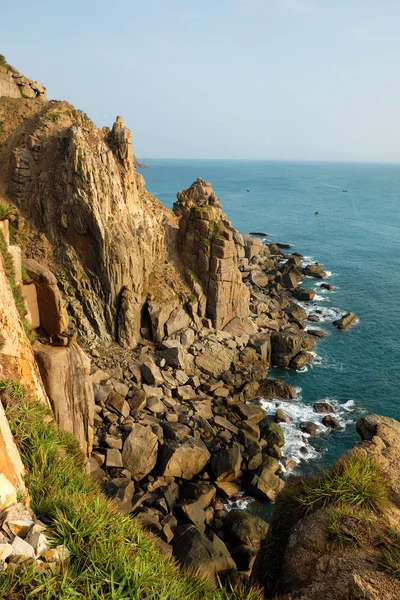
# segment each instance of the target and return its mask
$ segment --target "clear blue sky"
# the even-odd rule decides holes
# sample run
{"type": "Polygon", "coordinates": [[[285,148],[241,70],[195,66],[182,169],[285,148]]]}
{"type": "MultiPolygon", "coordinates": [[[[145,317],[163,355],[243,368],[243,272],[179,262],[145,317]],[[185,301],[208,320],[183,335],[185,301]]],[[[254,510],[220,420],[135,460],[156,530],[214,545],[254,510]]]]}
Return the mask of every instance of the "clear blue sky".
{"type": "Polygon", "coordinates": [[[396,0],[168,0],[69,0],[61,3],[50,0],[5,0],[2,4],[0,31],[0,52],[23,73],[46,84],[50,98],[65,99],[89,114],[99,126],[111,125],[116,115],[121,114],[133,132],[134,151],[140,157],[233,158],[382,161],[400,161],[400,2],[396,0]]]}

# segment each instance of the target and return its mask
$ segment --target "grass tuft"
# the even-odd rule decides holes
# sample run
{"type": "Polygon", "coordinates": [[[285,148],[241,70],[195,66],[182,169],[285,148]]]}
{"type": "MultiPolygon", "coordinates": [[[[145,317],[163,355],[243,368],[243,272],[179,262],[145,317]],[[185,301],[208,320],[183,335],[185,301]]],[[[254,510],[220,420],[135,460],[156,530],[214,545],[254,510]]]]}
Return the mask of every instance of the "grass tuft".
{"type": "Polygon", "coordinates": [[[338,461],[330,471],[325,471],[314,477],[298,479],[285,487],[278,498],[259,564],[260,576],[263,578],[267,595],[272,594],[278,580],[284,554],[293,526],[303,517],[316,510],[329,506],[337,510],[331,515],[327,533],[343,543],[349,542],[356,543],[367,524],[363,522],[357,533],[356,521],[352,521],[352,527],[345,533],[344,522],[344,515],[359,515],[361,520],[369,511],[373,515],[383,512],[389,501],[389,489],[386,481],[379,468],[370,456],[359,453],[338,461]]]}
{"type": "Polygon", "coordinates": [[[50,600],[71,600],[77,598],[96,600],[158,599],[163,600],[261,600],[258,591],[236,588],[232,590],[214,589],[200,577],[180,572],[177,566],[160,555],[153,541],[132,518],[118,513],[112,502],[103,495],[84,470],[85,459],[75,438],[67,432],[59,431],[54,423],[48,422],[49,410],[28,396],[20,385],[8,380],[0,382],[0,397],[4,404],[9,423],[27,471],[26,481],[32,500],[32,507],[37,516],[52,528],[51,543],[65,543],[71,553],[69,560],[52,571],[39,573],[31,568],[0,574],[0,597],[4,600],[17,600],[39,598],[50,600]]]}
{"type": "Polygon", "coordinates": [[[12,210],[10,206],[4,203],[0,203],[0,221],[8,219],[12,213],[12,210]]]}

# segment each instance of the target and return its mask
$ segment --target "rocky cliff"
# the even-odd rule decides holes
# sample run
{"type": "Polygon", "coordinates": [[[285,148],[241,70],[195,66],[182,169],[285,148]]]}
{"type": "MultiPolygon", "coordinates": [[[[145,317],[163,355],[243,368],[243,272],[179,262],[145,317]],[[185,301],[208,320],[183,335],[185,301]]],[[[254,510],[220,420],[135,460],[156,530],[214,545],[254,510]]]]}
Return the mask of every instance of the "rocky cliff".
{"type": "Polygon", "coordinates": [[[174,212],[179,218],[179,245],[180,255],[186,268],[187,277],[199,299],[201,305],[204,297],[204,312],[211,320],[214,327],[220,329],[235,317],[246,317],[249,313],[249,305],[250,293],[243,283],[237,259],[244,256],[244,244],[242,236],[234,229],[222,211],[221,205],[210,184],[198,179],[190,188],[178,193],[178,199],[174,206],[174,212]]]}
{"type": "Polygon", "coordinates": [[[400,555],[399,551],[400,529],[400,423],[392,419],[371,415],[357,421],[357,429],[362,441],[341,457],[332,470],[308,480],[291,482],[278,502],[265,546],[265,553],[259,566],[260,572],[267,584],[268,596],[283,600],[292,599],[310,600],[317,598],[328,600],[394,600],[400,597],[400,555]],[[275,570],[281,555],[280,570],[275,570]]]}

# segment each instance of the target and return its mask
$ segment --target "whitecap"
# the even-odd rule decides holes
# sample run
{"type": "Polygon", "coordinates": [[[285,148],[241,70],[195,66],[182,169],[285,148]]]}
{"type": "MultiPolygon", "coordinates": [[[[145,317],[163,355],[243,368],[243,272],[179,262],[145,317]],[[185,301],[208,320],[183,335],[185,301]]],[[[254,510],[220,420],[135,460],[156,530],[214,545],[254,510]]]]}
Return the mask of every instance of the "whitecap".
{"type": "Polygon", "coordinates": [[[235,498],[231,499],[227,499],[223,501],[225,508],[229,513],[230,510],[237,509],[246,510],[251,503],[254,502],[254,498],[247,496],[241,500],[241,496],[244,496],[245,492],[241,491],[235,498]]]}
{"type": "MultiPolygon", "coordinates": [[[[316,438],[310,438],[309,434],[302,432],[299,428],[300,422],[307,421],[317,424],[319,427],[318,436],[325,436],[331,433],[331,429],[327,428],[322,425],[322,420],[326,414],[314,412],[313,404],[309,405],[302,402],[294,402],[289,400],[277,399],[264,399],[262,398],[258,401],[270,417],[275,415],[277,409],[280,408],[292,419],[292,423],[280,423],[285,437],[285,443],[281,451],[285,457],[293,458],[296,462],[307,461],[317,458],[320,454],[309,441],[316,438]]],[[[354,400],[350,399],[342,403],[338,399],[330,397],[326,397],[315,401],[329,403],[334,409],[334,415],[339,421],[341,425],[345,428],[354,422],[354,415],[352,414],[357,408],[354,400]]]]}

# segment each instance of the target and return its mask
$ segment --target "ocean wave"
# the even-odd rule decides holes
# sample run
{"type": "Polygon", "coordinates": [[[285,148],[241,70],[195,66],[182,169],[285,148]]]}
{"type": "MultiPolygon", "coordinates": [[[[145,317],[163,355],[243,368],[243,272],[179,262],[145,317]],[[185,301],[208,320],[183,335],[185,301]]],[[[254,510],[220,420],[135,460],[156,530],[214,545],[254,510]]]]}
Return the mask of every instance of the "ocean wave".
{"type": "MultiPolygon", "coordinates": [[[[282,449],[283,456],[294,459],[298,463],[315,459],[320,455],[311,442],[317,438],[313,437],[299,429],[300,423],[306,421],[314,423],[319,426],[318,437],[327,436],[332,430],[323,426],[322,423],[325,414],[315,412],[313,406],[305,403],[279,399],[264,399],[262,398],[258,401],[270,417],[275,415],[277,409],[280,408],[292,419],[292,423],[280,423],[285,437],[285,443],[282,449]]],[[[355,402],[351,399],[342,402],[338,399],[333,397],[325,397],[315,401],[329,403],[334,409],[333,417],[337,418],[341,425],[345,428],[354,422],[354,413],[357,409],[355,402]]]]}
{"type": "Polygon", "coordinates": [[[249,506],[255,499],[246,495],[246,497],[242,499],[241,497],[245,495],[245,491],[241,491],[235,498],[231,499],[227,499],[223,501],[225,508],[229,513],[230,510],[237,509],[246,510],[249,506]]]}

